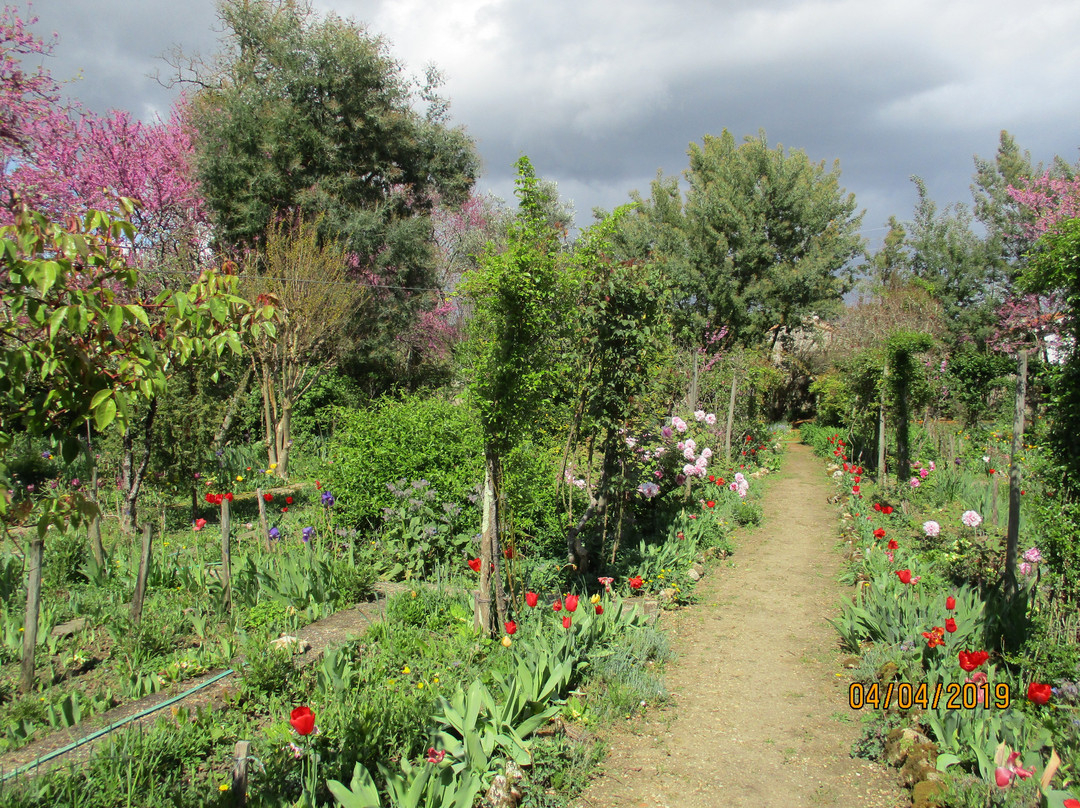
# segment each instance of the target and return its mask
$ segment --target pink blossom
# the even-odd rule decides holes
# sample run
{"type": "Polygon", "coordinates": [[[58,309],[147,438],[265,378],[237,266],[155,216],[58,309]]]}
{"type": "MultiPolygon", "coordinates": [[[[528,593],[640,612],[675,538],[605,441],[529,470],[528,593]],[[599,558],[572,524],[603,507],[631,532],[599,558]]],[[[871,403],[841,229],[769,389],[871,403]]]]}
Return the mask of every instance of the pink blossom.
{"type": "Polygon", "coordinates": [[[715,414],[711,413],[706,413],[704,420],[707,425],[715,425],[717,420],[715,414]]]}
{"type": "Polygon", "coordinates": [[[693,413],[695,418],[698,422],[705,420],[706,414],[703,410],[698,410],[693,413]]]}
{"type": "Polygon", "coordinates": [[[919,478],[915,477],[910,479],[909,484],[912,489],[918,488],[921,484],[919,478]]]}
{"type": "Polygon", "coordinates": [[[919,474],[920,478],[925,479],[929,476],[929,472],[928,469],[924,468],[919,470],[919,474]]]}
{"type": "Polygon", "coordinates": [[[940,536],[940,525],[936,521],[930,520],[923,523],[922,527],[926,536],[933,538],[940,536]]]}
{"type": "Polygon", "coordinates": [[[961,520],[964,525],[971,528],[977,528],[981,523],[983,521],[981,515],[971,509],[962,514],[961,520]]]}
{"type": "Polygon", "coordinates": [[[672,419],[672,425],[675,429],[681,433],[685,433],[688,428],[687,424],[680,418],[673,416],[672,419]]]}

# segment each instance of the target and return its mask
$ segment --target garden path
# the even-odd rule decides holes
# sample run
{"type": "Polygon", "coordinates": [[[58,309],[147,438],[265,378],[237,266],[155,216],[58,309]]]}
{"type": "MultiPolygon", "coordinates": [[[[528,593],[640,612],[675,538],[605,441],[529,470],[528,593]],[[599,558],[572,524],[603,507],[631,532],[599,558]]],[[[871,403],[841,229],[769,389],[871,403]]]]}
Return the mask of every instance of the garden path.
{"type": "Polygon", "coordinates": [[[769,479],[763,499],[764,525],[742,534],[736,552],[698,585],[699,604],[667,618],[675,661],[669,662],[665,679],[672,701],[661,709],[652,709],[609,737],[610,751],[602,772],[574,804],[576,808],[718,808],[815,806],[845,808],[889,808],[911,804],[888,769],[848,755],[852,744],[860,735],[860,714],[849,709],[835,632],[827,622],[845,589],[835,580],[842,560],[834,548],[837,538],[835,510],[826,503],[832,489],[819,461],[805,445],[790,444],[780,472],[769,479]]]}

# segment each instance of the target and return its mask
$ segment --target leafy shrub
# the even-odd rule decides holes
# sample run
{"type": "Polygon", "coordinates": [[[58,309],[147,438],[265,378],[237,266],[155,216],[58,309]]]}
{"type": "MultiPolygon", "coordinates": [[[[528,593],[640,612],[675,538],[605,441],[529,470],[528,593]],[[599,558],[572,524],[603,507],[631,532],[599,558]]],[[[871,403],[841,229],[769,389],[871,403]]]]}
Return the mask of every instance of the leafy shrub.
{"type": "Polygon", "coordinates": [[[760,524],[763,518],[763,512],[761,506],[753,502],[741,501],[735,504],[733,517],[736,523],[743,526],[754,525],[760,524]]]}
{"type": "Polygon", "coordinates": [[[292,648],[281,648],[268,645],[263,639],[250,643],[246,651],[246,662],[240,676],[243,689],[249,694],[256,697],[288,694],[297,683],[296,668],[292,648]]]}
{"type": "Polygon", "coordinates": [[[379,525],[384,509],[396,503],[386,484],[402,479],[425,479],[449,501],[463,504],[454,532],[475,532],[479,523],[478,511],[463,505],[482,480],[483,449],[478,414],[468,406],[437,398],[424,398],[413,396],[399,400],[383,399],[367,409],[349,410],[337,407],[332,410],[335,426],[331,449],[333,461],[328,477],[329,487],[338,499],[335,508],[346,521],[373,529],[379,525]]]}
{"type": "Polygon", "coordinates": [[[44,554],[43,568],[42,572],[44,585],[48,588],[62,588],[68,584],[83,582],[87,580],[84,570],[88,557],[88,542],[85,536],[71,529],[56,535],[50,534],[48,542],[48,552],[44,554]]]}

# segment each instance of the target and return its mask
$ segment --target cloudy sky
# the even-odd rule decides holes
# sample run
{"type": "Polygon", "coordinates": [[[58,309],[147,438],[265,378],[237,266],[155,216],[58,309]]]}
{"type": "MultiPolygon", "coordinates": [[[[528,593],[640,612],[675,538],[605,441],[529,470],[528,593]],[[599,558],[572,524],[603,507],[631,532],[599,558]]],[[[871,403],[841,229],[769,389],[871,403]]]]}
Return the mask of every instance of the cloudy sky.
{"type": "MultiPolygon", "coordinates": [[[[486,168],[480,187],[511,199],[514,160],[522,153],[576,205],[578,224],[588,224],[593,206],[612,208],[647,187],[659,168],[672,175],[686,169],[688,144],[727,128],[739,137],[765,130],[770,144],[801,149],[816,161],[840,161],[842,183],[867,211],[863,228],[871,244],[880,240],[888,215],[910,218],[916,195],[909,176],[920,174],[940,205],[969,200],[974,155],[993,157],[1000,129],[1008,129],[1038,162],[1060,154],[1075,164],[1080,151],[1080,3],[1068,0],[669,0],[316,0],[316,9],[353,17],[390,41],[393,55],[418,75],[432,62],[446,74],[452,117],[475,137],[486,168]]],[[[173,94],[147,76],[169,70],[160,57],[176,44],[185,51],[213,54],[219,34],[213,0],[38,0],[33,7],[39,33],[61,38],[47,66],[58,79],[83,74],[70,92],[96,111],[123,107],[146,119],[168,108],[173,94]]]]}

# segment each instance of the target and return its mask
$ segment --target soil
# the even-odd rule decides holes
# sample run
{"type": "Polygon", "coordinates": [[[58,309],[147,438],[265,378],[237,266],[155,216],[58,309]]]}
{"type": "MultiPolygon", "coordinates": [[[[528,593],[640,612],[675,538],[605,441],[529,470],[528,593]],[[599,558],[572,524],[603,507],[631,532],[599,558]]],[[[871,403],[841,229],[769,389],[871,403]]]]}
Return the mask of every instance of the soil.
{"type": "Polygon", "coordinates": [[[698,586],[699,604],[664,618],[676,659],[668,664],[665,679],[671,701],[619,725],[606,739],[610,751],[602,772],[574,804],[575,808],[720,808],[789,808],[793,806],[888,808],[911,805],[891,769],[850,756],[851,744],[860,737],[860,713],[849,708],[835,631],[827,622],[846,590],[836,581],[842,560],[835,549],[837,516],[826,500],[833,491],[822,465],[805,445],[790,444],[780,472],[767,480],[763,502],[764,524],[740,536],[736,553],[716,567],[698,586]]]}

